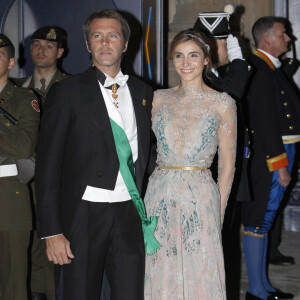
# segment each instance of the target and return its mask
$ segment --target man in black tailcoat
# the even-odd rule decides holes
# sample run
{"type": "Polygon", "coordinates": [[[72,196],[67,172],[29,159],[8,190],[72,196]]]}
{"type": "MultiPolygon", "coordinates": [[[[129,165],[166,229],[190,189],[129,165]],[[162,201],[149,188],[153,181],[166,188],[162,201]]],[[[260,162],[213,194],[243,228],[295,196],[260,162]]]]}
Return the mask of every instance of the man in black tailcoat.
{"type": "Polygon", "coordinates": [[[286,33],[284,19],[275,17],[262,17],[256,21],[252,29],[253,36],[257,50],[248,58],[255,71],[247,95],[250,128],[252,136],[253,153],[250,158],[251,185],[253,190],[253,201],[242,203],[242,219],[244,227],[243,248],[248,272],[249,286],[246,299],[292,299],[293,295],[289,293],[284,293],[272,286],[268,279],[266,271],[266,260],[268,244],[268,233],[272,227],[277,210],[283,198],[285,191],[291,180],[290,174],[295,156],[295,143],[300,141],[300,103],[296,92],[280,69],[280,62],[278,57],[287,51],[290,38],[286,33]]]}
{"type": "Polygon", "coordinates": [[[124,179],[119,170],[119,159],[116,147],[117,140],[111,126],[111,119],[124,128],[132,153],[136,186],[141,195],[145,189],[145,180],[151,154],[151,133],[150,116],[153,92],[150,87],[135,77],[124,75],[120,69],[121,59],[127,48],[130,32],[127,21],[117,12],[106,10],[98,10],[89,16],[83,27],[88,51],[91,56],[93,66],[83,73],[74,76],[56,84],[47,95],[37,149],[36,180],[37,202],[37,228],[39,237],[46,238],[47,254],[50,261],[63,266],[63,278],[64,300],[99,300],[103,273],[105,269],[111,288],[112,299],[143,300],[144,264],[145,251],[141,220],[127,188],[124,179]]]}
{"type": "Polygon", "coordinates": [[[212,63],[212,71],[209,75],[211,82],[207,82],[215,89],[222,92],[226,92],[237,100],[241,99],[248,81],[252,73],[252,69],[248,62],[243,57],[237,38],[230,34],[229,18],[229,14],[224,12],[215,12],[211,13],[200,13],[194,26],[197,29],[203,32],[210,40],[212,63]],[[220,76],[217,69],[226,65],[227,66],[225,74],[220,76]]]}

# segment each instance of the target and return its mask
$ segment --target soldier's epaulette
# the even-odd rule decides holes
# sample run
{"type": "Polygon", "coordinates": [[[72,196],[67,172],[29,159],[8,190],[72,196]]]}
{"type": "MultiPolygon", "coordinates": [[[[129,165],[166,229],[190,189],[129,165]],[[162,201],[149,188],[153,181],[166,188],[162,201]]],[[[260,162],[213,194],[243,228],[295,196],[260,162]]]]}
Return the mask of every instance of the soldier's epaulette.
{"type": "Polygon", "coordinates": [[[281,168],[285,167],[289,165],[289,161],[288,160],[287,155],[285,152],[281,154],[272,158],[267,159],[266,161],[270,172],[272,172],[281,168]]]}
{"type": "Polygon", "coordinates": [[[19,87],[21,87],[29,77],[25,77],[21,78],[10,78],[11,81],[19,87]]]}
{"type": "Polygon", "coordinates": [[[55,82],[59,82],[60,81],[68,78],[69,77],[71,76],[64,73],[60,73],[55,81],[55,82]]]}
{"type": "Polygon", "coordinates": [[[31,102],[31,100],[35,100],[36,99],[36,95],[35,94],[31,89],[17,86],[18,85],[14,85],[14,89],[16,94],[17,94],[23,99],[25,99],[24,97],[26,97],[26,99],[30,100],[31,102]],[[22,96],[19,95],[24,95],[22,96]]]}
{"type": "Polygon", "coordinates": [[[15,84],[14,83],[14,88],[21,92],[29,94],[30,95],[35,93],[30,89],[26,87],[19,86],[15,84]]]}

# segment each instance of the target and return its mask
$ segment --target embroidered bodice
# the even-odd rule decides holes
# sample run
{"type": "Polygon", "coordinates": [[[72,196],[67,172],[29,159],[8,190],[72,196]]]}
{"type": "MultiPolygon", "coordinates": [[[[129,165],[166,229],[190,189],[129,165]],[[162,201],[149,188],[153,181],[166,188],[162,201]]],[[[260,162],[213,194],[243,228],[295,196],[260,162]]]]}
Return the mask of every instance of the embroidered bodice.
{"type": "Polygon", "coordinates": [[[226,202],[229,194],[234,174],[234,166],[236,150],[236,108],[234,100],[225,93],[221,93],[214,91],[203,92],[193,88],[171,88],[173,89],[160,90],[156,91],[154,97],[152,114],[153,130],[157,138],[158,155],[157,164],[169,166],[188,166],[209,168],[218,148],[218,183],[221,195],[221,202],[226,202]]]}

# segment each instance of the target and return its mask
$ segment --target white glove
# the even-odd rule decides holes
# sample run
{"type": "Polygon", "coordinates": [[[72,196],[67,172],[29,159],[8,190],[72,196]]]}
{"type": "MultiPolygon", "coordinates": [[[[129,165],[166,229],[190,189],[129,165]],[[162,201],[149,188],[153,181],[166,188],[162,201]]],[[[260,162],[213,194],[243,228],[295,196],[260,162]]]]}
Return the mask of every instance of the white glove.
{"type": "Polygon", "coordinates": [[[231,62],[236,59],[243,59],[243,57],[240,46],[239,47],[238,39],[231,34],[229,34],[227,40],[227,49],[229,61],[231,62]]]}

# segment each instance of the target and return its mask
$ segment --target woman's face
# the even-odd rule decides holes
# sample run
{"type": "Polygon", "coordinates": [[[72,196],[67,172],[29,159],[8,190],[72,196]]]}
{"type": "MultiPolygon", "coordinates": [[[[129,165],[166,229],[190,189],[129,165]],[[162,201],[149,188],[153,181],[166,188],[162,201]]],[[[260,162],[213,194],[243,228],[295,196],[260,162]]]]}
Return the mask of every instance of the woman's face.
{"type": "Polygon", "coordinates": [[[176,47],[173,56],[173,63],[178,74],[179,74],[182,83],[190,83],[196,81],[202,82],[202,74],[204,66],[208,64],[208,58],[204,58],[204,53],[202,49],[193,41],[189,41],[178,44],[176,47]]]}

